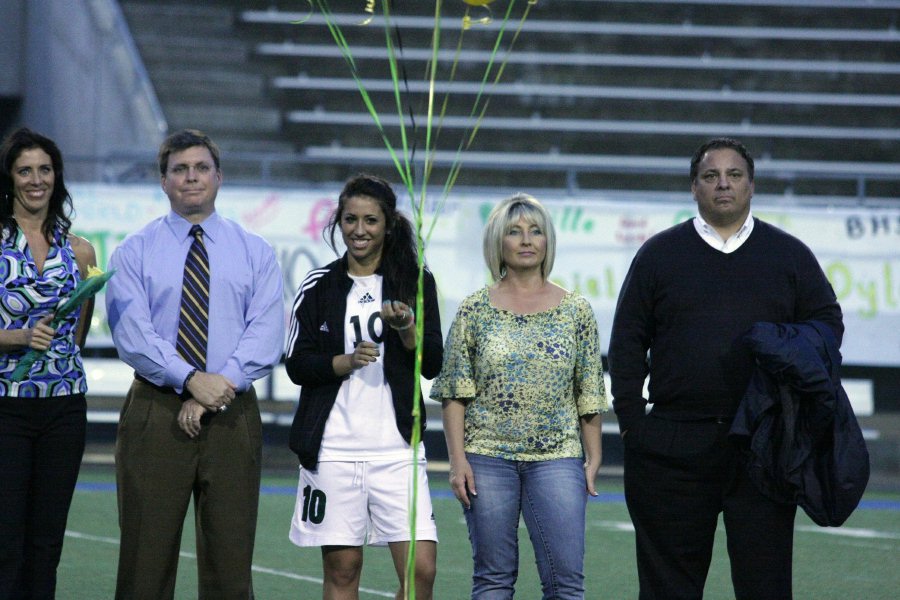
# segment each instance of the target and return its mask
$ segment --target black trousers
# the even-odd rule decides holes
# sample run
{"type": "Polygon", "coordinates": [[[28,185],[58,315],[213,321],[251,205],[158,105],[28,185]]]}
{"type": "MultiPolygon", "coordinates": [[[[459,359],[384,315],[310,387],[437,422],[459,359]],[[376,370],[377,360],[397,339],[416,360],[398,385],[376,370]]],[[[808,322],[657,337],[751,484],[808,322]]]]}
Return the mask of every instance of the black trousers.
{"type": "Polygon", "coordinates": [[[68,513],[75,487],[85,446],[86,420],[86,402],[83,394],[45,398],[0,397],[0,599],[51,599],[55,597],[56,571],[61,555],[68,513]]]}
{"type": "Polygon", "coordinates": [[[641,599],[701,599],[708,572],[719,514],[723,514],[735,598],[758,600],[791,598],[793,530],[796,506],[776,504],[760,494],[748,477],[726,435],[731,424],[723,420],[679,421],[651,413],[626,434],[625,441],[625,493],[627,506],[636,531],[636,550],[641,599]]]}

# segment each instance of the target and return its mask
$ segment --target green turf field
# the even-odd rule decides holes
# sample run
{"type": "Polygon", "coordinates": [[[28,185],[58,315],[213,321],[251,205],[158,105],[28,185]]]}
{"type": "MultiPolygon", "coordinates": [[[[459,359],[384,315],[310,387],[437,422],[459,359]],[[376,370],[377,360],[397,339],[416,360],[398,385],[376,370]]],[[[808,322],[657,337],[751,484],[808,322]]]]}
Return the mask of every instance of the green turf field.
{"type": "MultiPolygon", "coordinates": [[[[900,589],[900,494],[872,493],[842,529],[821,529],[802,515],[798,516],[795,540],[795,597],[799,599],[895,599],[900,589]]],[[[92,600],[113,598],[118,548],[118,527],[112,474],[93,470],[82,474],[69,518],[67,536],[59,572],[58,597],[62,600],[92,600]]],[[[298,549],[286,539],[293,508],[295,480],[284,476],[264,477],[254,563],[256,596],[261,600],[321,598],[319,549],[298,549]]],[[[586,599],[620,599],[637,597],[633,536],[621,493],[621,484],[615,480],[601,480],[601,501],[588,504],[586,572],[586,599]]],[[[468,598],[471,573],[470,550],[461,511],[445,484],[446,474],[431,474],[435,513],[440,538],[435,599],[454,600],[468,598]]],[[[393,598],[397,580],[386,548],[366,549],[361,598],[393,598]]],[[[197,598],[192,519],[187,519],[176,599],[197,598]]],[[[706,599],[732,598],[723,533],[720,527],[715,556],[707,584],[706,599]]],[[[523,526],[520,531],[521,559],[517,598],[530,599],[541,597],[530,544],[523,526]]]]}

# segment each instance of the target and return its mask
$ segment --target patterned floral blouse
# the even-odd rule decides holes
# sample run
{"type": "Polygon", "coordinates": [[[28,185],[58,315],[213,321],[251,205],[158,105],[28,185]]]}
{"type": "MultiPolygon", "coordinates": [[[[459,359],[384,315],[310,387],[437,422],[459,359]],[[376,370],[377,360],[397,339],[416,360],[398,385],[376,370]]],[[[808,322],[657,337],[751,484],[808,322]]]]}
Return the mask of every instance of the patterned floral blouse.
{"type": "Polygon", "coordinates": [[[491,306],[487,286],[466,298],[460,306],[447,340],[443,367],[431,390],[430,397],[436,400],[455,399],[465,401],[465,452],[519,461],[538,461],[582,456],[579,417],[608,410],[608,406],[602,370],[597,324],[590,304],[580,295],[568,292],[557,307],[535,314],[520,315],[491,306]]]}
{"type": "MultiPolygon", "coordinates": [[[[71,294],[80,279],[80,274],[72,247],[62,232],[57,229],[43,268],[43,272],[39,273],[23,232],[17,228],[15,234],[0,241],[0,326],[4,329],[18,329],[31,327],[44,316],[52,312],[60,302],[71,294]]],[[[48,351],[34,363],[28,378],[16,384],[8,378],[29,348],[9,353],[0,353],[0,396],[27,397],[47,397],[85,393],[87,388],[80,352],[75,342],[75,332],[80,309],[76,309],[66,317],[60,325],[48,351]]]]}

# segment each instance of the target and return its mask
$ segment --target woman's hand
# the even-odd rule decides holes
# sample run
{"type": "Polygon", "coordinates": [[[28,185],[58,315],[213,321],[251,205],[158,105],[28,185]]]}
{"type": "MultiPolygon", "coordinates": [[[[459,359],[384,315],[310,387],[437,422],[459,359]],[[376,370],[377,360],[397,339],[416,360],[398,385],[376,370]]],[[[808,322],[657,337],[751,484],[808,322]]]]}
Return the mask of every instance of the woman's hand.
{"type": "Polygon", "coordinates": [[[602,416],[598,413],[584,415],[579,419],[580,423],[585,460],[583,465],[586,483],[585,490],[592,496],[598,495],[595,489],[595,481],[602,463],[602,416]]]}
{"type": "Polygon", "coordinates": [[[601,456],[586,459],[583,466],[585,475],[586,487],[586,491],[592,496],[598,496],[595,487],[595,481],[600,469],[602,461],[601,456]]]}
{"type": "Polygon", "coordinates": [[[412,327],[415,323],[414,315],[412,310],[409,306],[402,302],[398,301],[385,300],[382,304],[381,314],[382,320],[392,328],[398,331],[403,331],[412,327]]]}
{"type": "Polygon", "coordinates": [[[382,305],[381,314],[382,320],[393,329],[397,332],[404,347],[408,350],[414,350],[416,343],[416,337],[415,318],[414,311],[409,306],[402,302],[396,301],[385,300],[382,305]]]}
{"type": "Polygon", "coordinates": [[[463,504],[466,509],[469,509],[471,505],[469,494],[473,496],[477,496],[474,474],[470,465],[465,457],[455,460],[451,460],[449,479],[450,484],[456,498],[463,504]]]}
{"type": "Polygon", "coordinates": [[[350,361],[350,366],[351,370],[356,370],[376,361],[379,355],[379,350],[378,345],[372,342],[362,341],[357,344],[353,353],[349,355],[350,361]]]}
{"type": "Polygon", "coordinates": [[[50,326],[53,316],[52,314],[48,314],[39,320],[32,329],[25,329],[26,341],[26,346],[32,349],[40,351],[45,351],[49,349],[51,342],[57,331],[50,326]]]}
{"type": "Polygon", "coordinates": [[[380,353],[378,345],[372,342],[362,341],[355,346],[353,353],[349,354],[340,354],[333,357],[332,362],[332,367],[336,376],[343,377],[376,361],[380,353]]]}

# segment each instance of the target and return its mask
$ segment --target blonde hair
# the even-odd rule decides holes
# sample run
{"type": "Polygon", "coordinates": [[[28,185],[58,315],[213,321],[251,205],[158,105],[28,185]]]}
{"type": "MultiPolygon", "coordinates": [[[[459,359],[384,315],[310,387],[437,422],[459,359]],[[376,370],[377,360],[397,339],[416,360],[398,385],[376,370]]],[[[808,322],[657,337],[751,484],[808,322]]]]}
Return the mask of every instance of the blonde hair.
{"type": "Polygon", "coordinates": [[[534,197],[525,193],[517,193],[496,205],[489,214],[483,235],[483,254],[494,281],[499,281],[506,273],[506,266],[503,262],[502,255],[503,238],[523,216],[526,222],[536,225],[543,231],[547,241],[545,257],[541,265],[541,276],[546,282],[552,269],[555,258],[555,230],[550,215],[542,204],[534,197]]]}

